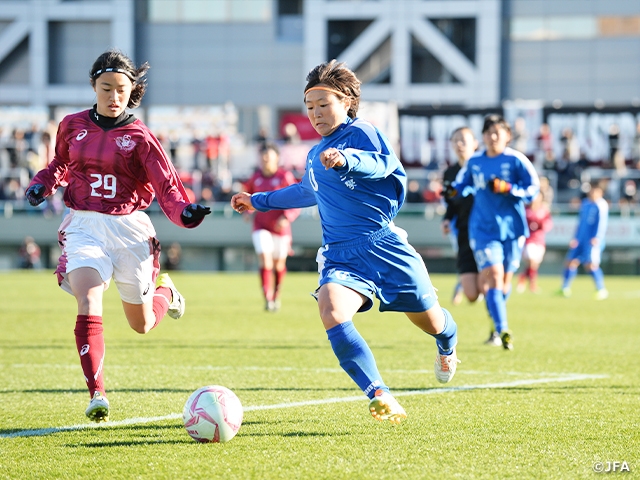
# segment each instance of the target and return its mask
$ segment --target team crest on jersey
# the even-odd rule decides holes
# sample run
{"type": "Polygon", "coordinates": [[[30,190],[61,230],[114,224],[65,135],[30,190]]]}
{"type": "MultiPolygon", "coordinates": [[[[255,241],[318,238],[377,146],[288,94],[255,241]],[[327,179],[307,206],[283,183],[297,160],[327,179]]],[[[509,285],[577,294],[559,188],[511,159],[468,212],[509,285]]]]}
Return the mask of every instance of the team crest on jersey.
{"type": "Polygon", "coordinates": [[[350,179],[344,182],[344,183],[349,189],[354,190],[356,186],[356,182],[352,179],[350,179]]]}
{"type": "Polygon", "coordinates": [[[132,140],[130,135],[124,135],[124,136],[116,138],[116,143],[119,147],[120,149],[126,151],[124,152],[128,152],[132,151],[135,147],[136,143],[132,140]]]}

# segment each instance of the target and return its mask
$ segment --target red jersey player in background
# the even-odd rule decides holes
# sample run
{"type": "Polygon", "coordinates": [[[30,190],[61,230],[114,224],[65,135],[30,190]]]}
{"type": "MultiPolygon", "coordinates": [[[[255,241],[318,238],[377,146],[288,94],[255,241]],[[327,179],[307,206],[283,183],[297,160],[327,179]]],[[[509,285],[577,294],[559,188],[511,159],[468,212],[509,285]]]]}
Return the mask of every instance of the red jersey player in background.
{"type": "Polygon", "coordinates": [[[150,205],[155,195],[164,214],[176,225],[187,228],[197,227],[211,210],[207,207],[191,203],[175,169],[159,142],[145,124],[125,110],[139,105],[146,89],[147,62],[138,68],[127,56],[116,50],[109,50],[98,57],[89,71],[90,82],[96,94],[97,102],[91,109],[66,116],[58,127],[54,159],[47,167],[36,174],[26,191],[26,196],[32,206],[40,204],[60,187],[66,187],[63,199],[70,211],[63,220],[58,233],[62,252],[56,272],[60,287],[75,296],[79,308],[74,331],[81,364],[91,398],[85,415],[94,422],[108,421],[109,403],[106,397],[103,370],[105,348],[102,321],[104,292],[113,278],[120,295],[125,315],[132,329],[143,334],[157,326],[166,313],[177,320],[184,312],[186,302],[166,273],[158,277],[160,246],[149,217],[141,211],[150,205]]]}
{"type": "MultiPolygon", "coordinates": [[[[279,292],[286,273],[286,260],[290,250],[292,241],[291,224],[299,215],[299,209],[289,209],[287,210],[272,210],[265,212],[253,212],[253,227],[252,240],[259,260],[260,278],[267,311],[274,312],[280,308],[279,292]]],[[[279,151],[276,145],[272,143],[265,143],[260,149],[260,167],[244,185],[244,191],[251,193],[277,190],[298,182],[292,173],[279,167],[279,151]]]]}
{"type": "Polygon", "coordinates": [[[539,289],[537,285],[537,279],[538,271],[543,259],[546,249],[546,233],[551,230],[553,224],[549,208],[545,202],[543,194],[539,193],[525,209],[526,218],[530,231],[530,235],[526,240],[523,252],[524,268],[518,279],[517,291],[520,293],[524,292],[526,288],[526,281],[528,278],[530,291],[534,293],[539,293],[539,289]]]}

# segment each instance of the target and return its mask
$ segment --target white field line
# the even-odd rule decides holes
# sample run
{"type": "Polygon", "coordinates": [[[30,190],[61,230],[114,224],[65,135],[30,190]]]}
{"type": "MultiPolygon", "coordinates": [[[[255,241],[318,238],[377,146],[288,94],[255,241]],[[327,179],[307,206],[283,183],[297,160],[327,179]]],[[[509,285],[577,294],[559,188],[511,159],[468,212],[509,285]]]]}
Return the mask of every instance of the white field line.
{"type": "MultiPolygon", "coordinates": [[[[394,397],[437,394],[474,390],[507,388],[533,384],[565,382],[581,380],[606,378],[608,375],[582,374],[567,374],[563,376],[534,379],[517,380],[509,382],[437,388],[393,393],[394,397]]],[[[39,429],[24,430],[5,434],[0,434],[0,438],[7,438],[41,436],[68,431],[102,428],[108,428],[122,426],[143,424],[178,419],[182,417],[181,413],[168,414],[170,415],[151,417],[139,417],[104,423],[98,424],[94,423],[39,429]]],[[[244,412],[266,410],[302,407],[327,404],[360,401],[364,401],[364,396],[355,396],[312,400],[266,405],[258,405],[243,407],[244,412]]]]}

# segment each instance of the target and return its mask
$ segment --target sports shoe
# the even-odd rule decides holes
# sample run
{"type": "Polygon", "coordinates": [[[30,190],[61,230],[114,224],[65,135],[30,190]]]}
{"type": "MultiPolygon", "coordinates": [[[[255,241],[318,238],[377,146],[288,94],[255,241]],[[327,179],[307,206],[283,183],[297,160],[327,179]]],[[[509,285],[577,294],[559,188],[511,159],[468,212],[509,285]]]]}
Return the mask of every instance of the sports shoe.
{"type": "Polygon", "coordinates": [[[502,341],[499,334],[494,330],[492,330],[489,337],[484,343],[485,345],[496,346],[500,346],[502,345],[502,341]]]}
{"type": "Polygon", "coordinates": [[[175,319],[179,319],[184,315],[185,309],[185,299],[177,290],[174,284],[167,273],[164,273],[158,276],[157,287],[165,287],[170,289],[172,293],[172,299],[169,306],[168,313],[169,316],[175,319]]]}
{"type": "Polygon", "coordinates": [[[598,290],[595,295],[595,299],[598,300],[604,300],[608,298],[609,294],[608,290],[603,288],[603,289],[598,290]]]}
{"type": "Polygon", "coordinates": [[[393,396],[388,392],[378,389],[375,393],[374,398],[370,400],[369,409],[371,414],[376,420],[381,421],[387,420],[392,423],[398,424],[407,417],[406,412],[393,396]]]}
{"type": "Polygon", "coordinates": [[[266,301],[265,306],[265,311],[270,312],[274,312],[277,310],[276,306],[276,302],[272,300],[268,300],[270,301],[266,301]]]}
{"type": "Polygon", "coordinates": [[[449,383],[455,374],[457,366],[460,361],[457,357],[455,347],[450,355],[445,355],[437,354],[434,366],[434,370],[436,378],[440,383],[449,383]]]}
{"type": "Polygon", "coordinates": [[[518,282],[516,289],[517,293],[524,293],[526,289],[526,285],[524,281],[520,282],[518,282]]]}
{"type": "Polygon", "coordinates": [[[273,306],[272,311],[275,312],[279,311],[281,307],[281,301],[278,299],[277,299],[273,301],[273,306]]]}
{"type": "Polygon", "coordinates": [[[102,395],[102,393],[98,391],[95,391],[93,397],[90,402],[88,407],[85,412],[85,415],[91,420],[98,423],[108,421],[109,411],[109,403],[106,397],[102,395]]]}
{"type": "Polygon", "coordinates": [[[557,295],[567,298],[571,297],[572,293],[571,288],[569,287],[565,287],[558,290],[557,295]]]}
{"type": "Polygon", "coordinates": [[[504,349],[509,350],[513,350],[513,345],[512,336],[510,332],[508,331],[503,331],[500,335],[501,342],[504,349]]]}

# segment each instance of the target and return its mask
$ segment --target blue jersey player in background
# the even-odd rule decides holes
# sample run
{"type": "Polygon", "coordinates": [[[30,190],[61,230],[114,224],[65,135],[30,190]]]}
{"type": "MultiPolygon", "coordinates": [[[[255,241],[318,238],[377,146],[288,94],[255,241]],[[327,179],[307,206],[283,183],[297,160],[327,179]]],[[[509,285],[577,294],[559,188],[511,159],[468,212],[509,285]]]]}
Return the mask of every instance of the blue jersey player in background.
{"type": "Polygon", "coordinates": [[[603,197],[603,188],[596,182],[591,185],[586,197],[582,200],[579,216],[578,224],[573,238],[570,242],[565,264],[561,294],[566,297],[571,296],[571,284],[576,275],[579,265],[583,264],[585,270],[591,274],[594,280],[596,288],[595,298],[600,301],[609,297],[604,284],[604,275],[600,266],[601,254],[605,247],[605,236],[608,220],[608,203],[603,197]]]}
{"type": "MultiPolygon", "coordinates": [[[[369,410],[374,419],[397,423],[406,418],[406,413],[383,382],[371,350],[352,322],[355,314],[372,308],[374,297],[380,300],[380,311],[402,311],[419,328],[435,338],[438,351],[434,367],[437,380],[444,384],[453,378],[458,362],[455,349],[457,339],[457,326],[449,312],[440,306],[422,258],[407,242],[405,232],[394,226],[393,220],[404,202],[406,191],[406,174],[388,139],[369,122],[356,117],[360,96],[360,82],[352,71],[334,60],[316,67],[308,74],[304,97],[309,120],[322,139],[308,154],[305,174],[301,182],[277,191],[248,194],[244,192],[233,196],[231,203],[235,211],[299,208],[317,205],[323,234],[323,246],[318,250],[319,287],[316,293],[320,315],[332,348],[341,366],[370,399],[369,410]]],[[[389,335],[395,329],[389,325],[389,335]]]]}
{"type": "Polygon", "coordinates": [[[510,351],[513,347],[512,335],[508,328],[506,301],[510,292],[513,274],[519,268],[524,241],[529,234],[525,213],[525,207],[539,191],[539,178],[532,164],[525,155],[507,146],[511,139],[511,131],[508,122],[498,115],[490,115],[485,118],[482,131],[485,148],[470,158],[446,194],[452,198],[471,187],[475,198],[468,224],[470,244],[485,288],[485,300],[495,328],[490,337],[500,336],[503,347],[510,351]]]}

